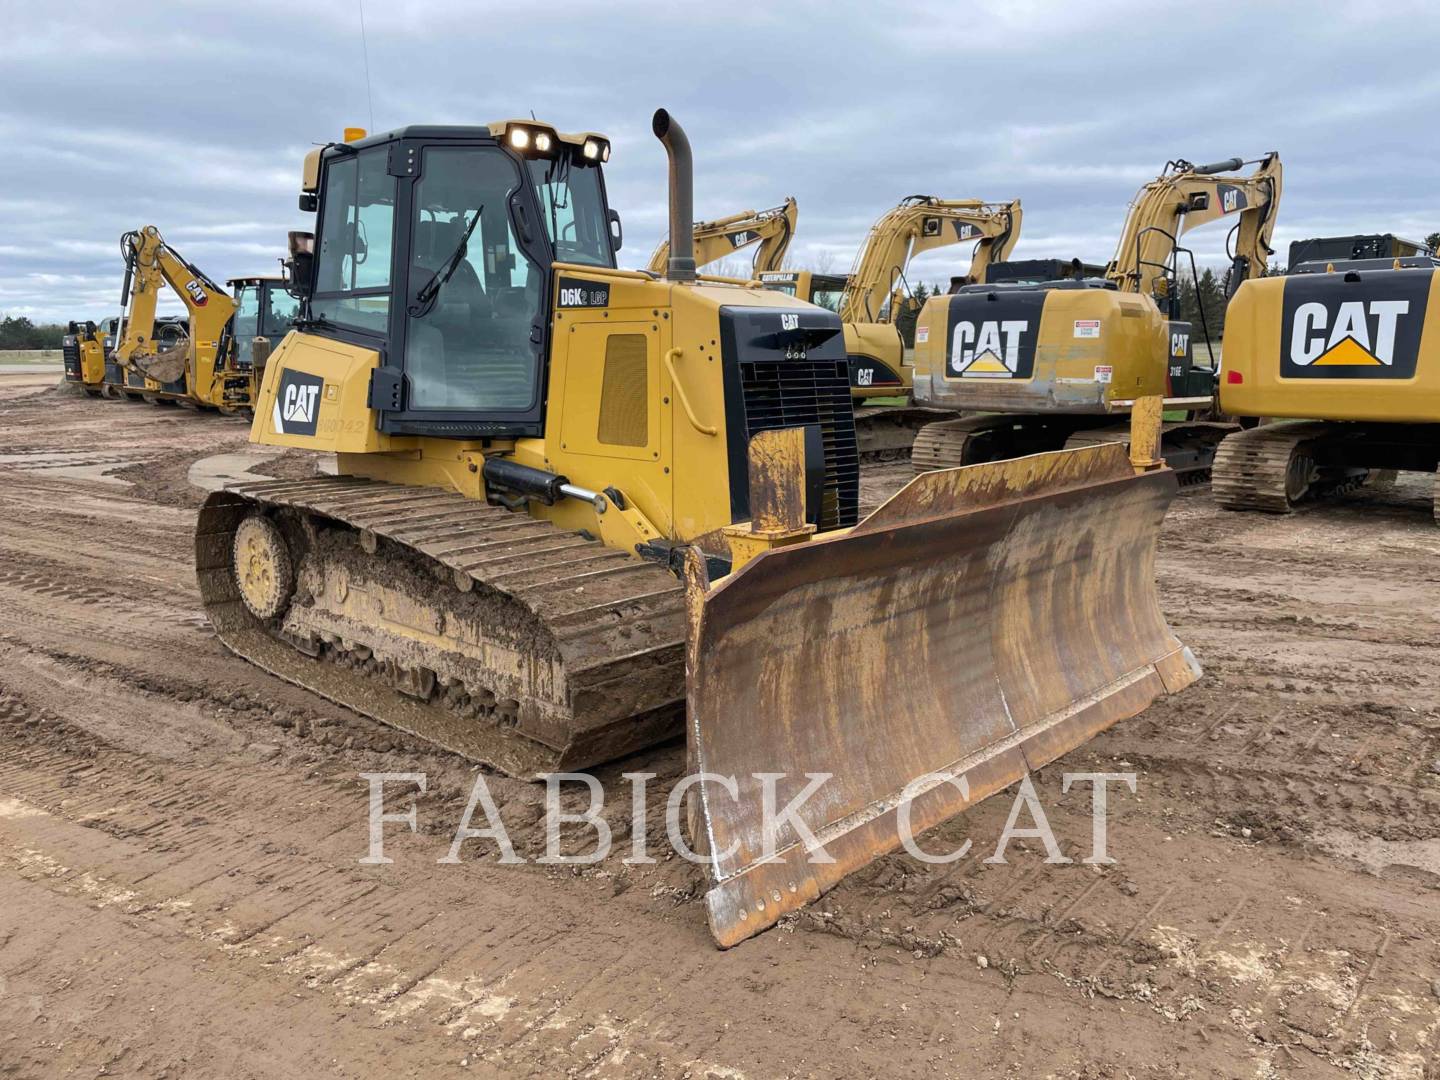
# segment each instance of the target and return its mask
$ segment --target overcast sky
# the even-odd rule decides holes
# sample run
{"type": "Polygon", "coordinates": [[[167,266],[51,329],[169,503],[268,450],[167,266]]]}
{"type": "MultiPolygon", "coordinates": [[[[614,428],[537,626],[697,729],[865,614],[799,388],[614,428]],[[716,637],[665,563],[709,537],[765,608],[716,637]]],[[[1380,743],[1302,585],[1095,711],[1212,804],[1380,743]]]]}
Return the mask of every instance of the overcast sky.
{"type": "MultiPolygon", "coordinates": [[[[308,226],[295,206],[304,151],[355,124],[378,131],[411,123],[476,123],[533,112],[563,130],[596,129],[614,139],[608,190],[626,225],[622,265],[643,265],[665,224],[665,156],[648,129],[653,108],[664,105],[689,131],[697,162],[696,214],[704,219],[797,197],[801,214],[791,261],[844,272],[871,221],[906,194],[1024,200],[1024,230],[1015,256],[1109,259],[1131,195],[1172,157],[1203,161],[1280,150],[1286,170],[1276,249],[1301,236],[1386,230],[1417,239],[1440,228],[1440,161],[1433,141],[1440,90],[1440,8],[1422,3],[1245,4],[1109,0],[901,3],[478,3],[367,0],[368,96],[359,0],[255,0],[175,3],[0,0],[0,312],[46,320],[107,315],[118,309],[120,232],[152,222],[180,252],[216,278],[275,270],[288,229],[308,226]]],[[[966,250],[930,254],[909,277],[937,281],[965,268],[966,250]]],[[[1190,234],[1198,255],[1218,262],[1226,229],[1218,225],[1190,234]]]]}

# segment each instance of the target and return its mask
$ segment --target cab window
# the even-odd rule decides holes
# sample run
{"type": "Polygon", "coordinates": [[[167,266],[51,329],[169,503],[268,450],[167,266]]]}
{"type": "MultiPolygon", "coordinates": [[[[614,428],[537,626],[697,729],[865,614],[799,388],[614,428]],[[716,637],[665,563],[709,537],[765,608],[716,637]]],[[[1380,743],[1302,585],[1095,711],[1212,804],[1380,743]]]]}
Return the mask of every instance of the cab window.
{"type": "Polygon", "coordinates": [[[312,315],[334,323],[374,332],[384,332],[388,326],[390,281],[396,182],[387,172],[387,148],[381,145],[331,162],[327,167],[323,199],[320,248],[317,257],[312,315]]]}
{"type": "Polygon", "coordinates": [[[531,158],[528,166],[537,194],[543,220],[554,250],[555,261],[607,267],[615,265],[598,166],[576,164],[571,154],[563,150],[556,158],[531,158]]]}
{"type": "Polygon", "coordinates": [[[426,147],[419,180],[414,184],[411,253],[407,269],[405,359],[411,410],[521,411],[533,407],[537,392],[538,354],[532,340],[532,327],[543,322],[543,271],[518,245],[510,218],[511,196],[524,181],[520,165],[498,147],[426,147]]]}
{"type": "Polygon", "coordinates": [[[240,356],[248,357],[250,343],[259,332],[261,312],[261,293],[256,287],[249,285],[240,285],[237,296],[237,309],[234,316],[234,336],[240,347],[240,356]]]}
{"type": "Polygon", "coordinates": [[[275,344],[288,333],[299,313],[299,301],[281,288],[277,286],[268,289],[268,309],[264,317],[264,333],[275,344]]]}

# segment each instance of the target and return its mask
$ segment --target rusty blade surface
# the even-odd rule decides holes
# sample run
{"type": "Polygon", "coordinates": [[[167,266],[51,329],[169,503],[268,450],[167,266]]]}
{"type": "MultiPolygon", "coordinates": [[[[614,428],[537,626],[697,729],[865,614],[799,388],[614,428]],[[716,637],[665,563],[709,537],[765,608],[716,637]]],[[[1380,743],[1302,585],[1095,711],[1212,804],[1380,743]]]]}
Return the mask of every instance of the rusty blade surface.
{"type": "Polygon", "coordinates": [[[696,850],[707,858],[712,884],[706,900],[713,934],[722,947],[735,944],[820,895],[847,874],[900,844],[896,809],[907,784],[927,776],[909,807],[915,836],[1194,680],[1200,671],[1162,618],[1154,580],[1155,545],[1177,482],[1169,469],[1135,476],[1121,447],[1110,445],[922,474],[848,534],[768,552],[717,584],[704,598],[692,634],[687,688],[691,769],[737,779],[738,799],[715,780],[692,787],[688,813],[696,850]],[[816,862],[789,824],[779,831],[765,860],[760,774],[778,774],[773,805],[782,808],[809,783],[808,774],[831,774],[798,812],[833,862],[816,862]],[[969,799],[944,778],[965,776],[969,799]]]}

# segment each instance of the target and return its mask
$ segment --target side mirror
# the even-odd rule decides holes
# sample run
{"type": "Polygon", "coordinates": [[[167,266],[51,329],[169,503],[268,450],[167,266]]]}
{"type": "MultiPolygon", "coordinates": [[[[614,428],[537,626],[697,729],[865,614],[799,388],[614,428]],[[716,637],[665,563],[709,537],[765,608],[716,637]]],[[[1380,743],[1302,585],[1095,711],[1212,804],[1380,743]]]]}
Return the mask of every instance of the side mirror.
{"type": "Polygon", "coordinates": [[[314,255],[308,252],[301,252],[293,255],[288,263],[289,275],[289,286],[287,291],[298,298],[308,299],[313,291],[314,255]]]}
{"type": "Polygon", "coordinates": [[[285,262],[288,272],[287,291],[293,296],[303,299],[309,298],[313,290],[314,256],[314,234],[306,232],[293,231],[288,234],[289,259],[285,262]]]}
{"type": "Polygon", "coordinates": [[[619,212],[610,208],[608,217],[612,246],[612,250],[619,252],[623,245],[623,228],[619,212]]]}

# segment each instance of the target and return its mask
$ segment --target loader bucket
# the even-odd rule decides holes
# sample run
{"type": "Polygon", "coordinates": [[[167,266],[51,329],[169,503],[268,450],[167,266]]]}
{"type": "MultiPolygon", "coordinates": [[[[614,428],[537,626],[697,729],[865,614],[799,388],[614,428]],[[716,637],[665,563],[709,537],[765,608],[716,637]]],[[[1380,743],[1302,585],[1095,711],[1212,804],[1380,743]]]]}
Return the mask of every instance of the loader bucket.
{"type": "Polygon", "coordinates": [[[1136,474],[1120,445],[1112,444],[922,474],[849,532],[764,552],[709,588],[699,558],[687,561],[692,593],[687,677],[690,771],[707,775],[688,792],[691,845],[709,869],[708,915],[720,946],[734,945],[821,895],[846,875],[901,844],[898,809],[908,785],[911,834],[915,836],[1197,679],[1200,670],[1161,614],[1153,572],[1158,531],[1178,484],[1168,468],[1136,474]],[[811,773],[830,776],[797,812],[832,861],[820,862],[788,821],[766,846],[762,801],[768,773],[777,809],[804,791],[811,773]],[[735,777],[739,798],[714,777],[735,777]],[[965,777],[968,799],[949,779],[965,777]]]}
{"type": "Polygon", "coordinates": [[[133,360],[134,366],[147,377],[163,384],[173,383],[184,377],[188,364],[188,347],[181,346],[150,355],[138,355],[133,360]]]}

